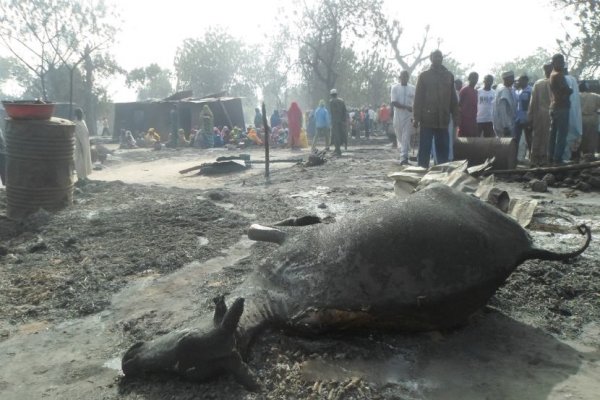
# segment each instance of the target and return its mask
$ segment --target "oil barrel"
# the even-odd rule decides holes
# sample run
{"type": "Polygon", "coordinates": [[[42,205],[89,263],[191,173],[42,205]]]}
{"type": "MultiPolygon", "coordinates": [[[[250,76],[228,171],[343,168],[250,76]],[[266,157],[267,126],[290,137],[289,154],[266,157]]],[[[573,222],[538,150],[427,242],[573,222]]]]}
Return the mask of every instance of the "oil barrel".
{"type": "Polygon", "coordinates": [[[6,123],[6,177],[7,217],[13,219],[21,219],[40,209],[48,211],[57,211],[72,204],[74,181],[73,175],[74,167],[74,136],[75,124],[65,119],[53,118],[46,120],[20,120],[7,118],[6,123]]]}
{"type": "Polygon", "coordinates": [[[459,137],[454,139],[454,160],[468,160],[469,166],[481,164],[487,159],[494,157],[493,169],[499,170],[516,168],[517,164],[518,145],[513,138],[491,138],[469,137],[459,137]]]}

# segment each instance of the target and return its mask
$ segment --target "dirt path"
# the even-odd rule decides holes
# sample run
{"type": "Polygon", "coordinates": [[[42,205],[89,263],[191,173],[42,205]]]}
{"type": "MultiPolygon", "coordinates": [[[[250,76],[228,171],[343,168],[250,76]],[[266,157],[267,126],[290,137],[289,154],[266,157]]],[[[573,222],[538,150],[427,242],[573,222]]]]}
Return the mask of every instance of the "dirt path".
{"type": "MultiPolygon", "coordinates": [[[[218,157],[242,154],[249,154],[252,160],[264,160],[264,149],[258,148],[253,148],[238,150],[234,152],[221,148],[207,150],[189,149],[181,149],[175,150],[165,149],[160,152],[156,152],[150,149],[123,150],[112,158],[111,166],[99,171],[95,171],[93,175],[94,179],[110,181],[115,180],[120,180],[127,183],[136,183],[148,185],[160,185],[191,189],[198,188],[218,188],[232,181],[232,175],[214,176],[199,176],[194,172],[179,175],[178,171],[205,163],[212,162],[218,157]]],[[[271,153],[271,159],[294,159],[307,157],[308,150],[292,152],[286,149],[273,149],[271,153]]],[[[236,173],[233,180],[258,179],[264,175],[264,166],[260,164],[245,172],[236,173]]],[[[273,163],[269,168],[274,171],[289,168],[294,163],[273,163]]]]}
{"type": "MultiPolygon", "coordinates": [[[[317,168],[277,164],[270,185],[265,185],[261,167],[238,174],[216,177],[181,177],[176,171],[214,158],[218,153],[184,151],[156,152],[137,150],[119,153],[106,169],[91,176],[102,181],[80,188],[74,207],[53,215],[38,215],[21,225],[5,220],[5,192],[0,188],[0,298],[0,399],[48,398],[57,399],[329,398],[350,399],[595,399],[600,391],[600,253],[596,239],[585,255],[569,263],[528,262],[519,268],[491,301],[491,307],[474,316],[469,326],[455,331],[413,335],[372,334],[364,336],[326,336],[312,341],[275,332],[266,333],[254,347],[250,364],[265,389],[259,394],[249,393],[228,378],[202,384],[160,379],[152,382],[127,381],[120,374],[120,357],[129,345],[175,329],[195,325],[211,314],[211,297],[234,290],[271,247],[244,239],[244,231],[251,222],[271,223],[290,216],[315,213],[331,222],[357,212],[372,203],[394,196],[392,182],[386,179],[396,155],[391,149],[378,146],[350,147],[352,151],[317,168]]],[[[567,214],[574,222],[587,222],[598,232],[600,204],[593,193],[569,200],[558,190],[544,199],[546,211],[567,214]]],[[[574,235],[534,232],[534,237],[542,246],[560,249],[571,248],[580,240],[574,235]]],[[[275,149],[274,157],[285,158],[307,154],[275,149]]],[[[530,196],[517,184],[505,184],[513,195],[530,196]]],[[[252,159],[262,159],[260,150],[250,150],[252,159]]]]}

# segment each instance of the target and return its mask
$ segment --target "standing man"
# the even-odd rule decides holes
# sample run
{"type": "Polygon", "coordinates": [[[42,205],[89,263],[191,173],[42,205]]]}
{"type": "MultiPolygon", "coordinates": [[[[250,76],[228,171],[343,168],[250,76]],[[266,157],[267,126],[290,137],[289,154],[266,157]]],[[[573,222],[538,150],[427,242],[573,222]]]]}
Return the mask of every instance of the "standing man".
{"type": "Polygon", "coordinates": [[[494,128],[498,137],[512,137],[514,133],[516,112],[516,98],[513,89],[514,80],[514,75],[513,71],[507,71],[502,74],[503,84],[497,87],[494,108],[494,128]]]}
{"type": "Polygon", "coordinates": [[[548,157],[551,164],[562,164],[565,151],[567,134],[568,134],[569,124],[570,101],[569,97],[573,92],[566,81],[564,72],[565,66],[564,56],[561,54],[555,54],[552,59],[552,66],[553,70],[550,76],[551,102],[550,107],[551,125],[548,150],[548,157]]]}
{"type": "Polygon", "coordinates": [[[572,92],[569,98],[570,103],[569,122],[569,127],[566,141],[565,152],[562,159],[571,160],[578,160],[577,156],[583,130],[582,125],[582,116],[580,96],[579,92],[577,79],[568,73],[568,69],[565,65],[564,75],[568,85],[572,92]]]}
{"type": "Polygon", "coordinates": [[[548,162],[548,140],[550,128],[550,111],[551,95],[549,78],[552,71],[552,64],[545,64],[543,67],[545,78],[537,80],[532,88],[531,99],[528,110],[528,120],[532,129],[532,134],[530,160],[532,165],[537,166],[546,165],[548,162]]]}
{"type": "Polygon", "coordinates": [[[348,114],[345,103],[342,99],[337,97],[337,89],[331,89],[330,94],[331,98],[330,99],[329,106],[331,117],[331,132],[333,143],[335,147],[334,154],[341,157],[341,149],[340,147],[342,143],[347,143],[347,128],[348,114]]]}
{"type": "MultiPolygon", "coordinates": [[[[532,141],[531,134],[531,128],[528,119],[528,111],[530,103],[532,90],[531,86],[529,84],[529,77],[526,75],[520,75],[517,81],[517,89],[515,92],[517,99],[515,130],[514,136],[518,146],[520,147],[521,139],[524,132],[527,151],[530,150],[532,141]]],[[[520,160],[525,157],[521,156],[528,152],[519,150],[518,152],[520,160]]]]}
{"type": "Polygon", "coordinates": [[[432,144],[435,137],[436,154],[440,164],[448,161],[449,153],[449,132],[448,128],[451,116],[457,121],[458,113],[458,102],[454,86],[454,76],[442,65],[443,57],[441,51],[435,50],[430,54],[431,67],[419,75],[415,91],[415,96],[413,108],[413,123],[415,128],[420,127],[420,144],[418,154],[418,165],[425,168],[429,167],[432,144]]]}
{"type": "Polygon", "coordinates": [[[85,121],[84,121],[82,109],[78,108],[74,111],[75,117],[75,147],[74,160],[76,173],[79,180],[86,181],[88,176],[92,171],[91,151],[90,147],[89,132],[85,121]]]}
{"type": "Polygon", "coordinates": [[[371,115],[369,111],[369,107],[367,105],[364,109],[363,113],[364,117],[365,137],[368,140],[370,137],[371,126],[372,124],[371,115]]]}
{"type": "Polygon", "coordinates": [[[254,126],[258,132],[259,131],[263,128],[263,119],[262,114],[259,108],[257,107],[255,109],[254,126]]]}
{"type": "Polygon", "coordinates": [[[313,112],[314,116],[315,123],[316,129],[316,133],[313,138],[312,149],[314,152],[316,149],[316,144],[319,137],[323,136],[325,140],[325,148],[328,152],[330,148],[330,136],[331,122],[329,112],[325,106],[325,100],[320,100],[318,108],[313,112]]]}
{"type": "Polygon", "coordinates": [[[586,83],[582,82],[579,86],[580,97],[581,101],[582,119],[583,131],[581,144],[579,150],[584,155],[593,158],[598,145],[598,138],[600,134],[599,124],[600,120],[600,95],[595,93],[589,92],[586,83]]]}
{"type": "MultiPolygon", "coordinates": [[[[448,161],[453,161],[453,144],[457,136],[458,124],[459,124],[458,117],[459,113],[457,111],[456,118],[451,118],[448,129],[449,136],[448,149],[449,147],[448,157],[448,161]]],[[[463,86],[463,81],[460,79],[455,79],[454,83],[456,99],[458,100],[459,93],[463,86]]],[[[437,164],[437,157],[436,159],[435,149],[431,152],[433,153],[434,160],[437,164]]]]}
{"type": "Polygon", "coordinates": [[[385,134],[389,138],[392,143],[392,148],[397,148],[398,146],[397,139],[395,133],[390,135],[389,129],[391,117],[391,110],[384,102],[380,108],[378,112],[378,118],[381,128],[385,134]]]}
{"type": "Polygon", "coordinates": [[[105,115],[102,120],[102,131],[101,136],[111,136],[109,129],[109,126],[108,119],[105,115]]]}
{"type": "Polygon", "coordinates": [[[409,154],[411,137],[414,132],[414,128],[412,124],[413,105],[415,100],[415,87],[408,84],[409,76],[408,71],[403,70],[400,75],[400,83],[394,85],[391,90],[391,103],[394,108],[393,126],[400,149],[400,165],[408,165],[409,154]]]}
{"type": "Polygon", "coordinates": [[[178,128],[178,112],[177,105],[174,103],[169,113],[169,117],[170,131],[169,135],[170,141],[165,145],[168,147],[177,148],[178,144],[178,134],[177,136],[178,128]]]}
{"type": "Polygon", "coordinates": [[[462,88],[459,93],[459,118],[458,137],[474,137],[478,136],[477,119],[478,94],[475,85],[477,84],[479,76],[476,72],[471,72],[468,77],[468,85],[462,88]]]}
{"type": "Polygon", "coordinates": [[[0,127],[0,184],[3,185],[5,184],[6,180],[5,174],[6,170],[6,146],[2,130],[0,127]]]}
{"type": "Polygon", "coordinates": [[[478,132],[477,136],[490,138],[495,136],[493,125],[494,105],[496,93],[494,89],[492,89],[493,80],[493,76],[488,74],[484,78],[484,86],[478,90],[477,121],[477,126],[478,132]]]}

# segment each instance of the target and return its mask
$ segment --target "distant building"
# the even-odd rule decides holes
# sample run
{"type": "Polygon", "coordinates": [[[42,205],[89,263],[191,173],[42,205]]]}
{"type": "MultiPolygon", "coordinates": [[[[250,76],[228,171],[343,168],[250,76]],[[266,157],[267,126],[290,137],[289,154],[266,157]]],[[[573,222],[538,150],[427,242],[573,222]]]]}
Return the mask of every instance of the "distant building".
{"type": "Polygon", "coordinates": [[[174,104],[177,105],[179,119],[178,126],[188,134],[192,128],[201,126],[199,115],[204,105],[208,105],[214,116],[214,125],[220,128],[226,125],[230,127],[237,126],[243,128],[245,125],[241,98],[235,97],[217,97],[174,99],[172,95],[170,98],[164,100],[122,103],[115,103],[115,118],[113,126],[116,133],[123,129],[134,132],[145,132],[150,128],[155,128],[161,135],[161,141],[167,140],[170,128],[169,114],[174,104]]]}

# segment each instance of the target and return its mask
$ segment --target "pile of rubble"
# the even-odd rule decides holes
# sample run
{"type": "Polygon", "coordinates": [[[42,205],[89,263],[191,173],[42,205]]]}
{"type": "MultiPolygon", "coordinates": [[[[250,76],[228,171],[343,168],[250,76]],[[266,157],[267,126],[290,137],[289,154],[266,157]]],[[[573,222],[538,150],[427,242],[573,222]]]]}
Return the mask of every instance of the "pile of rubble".
{"type": "Polygon", "coordinates": [[[533,191],[538,192],[545,192],[550,188],[570,188],[575,190],[579,190],[583,192],[600,191],[600,167],[587,169],[550,172],[535,172],[531,171],[521,175],[513,175],[509,177],[510,180],[526,182],[528,187],[533,191]]]}

